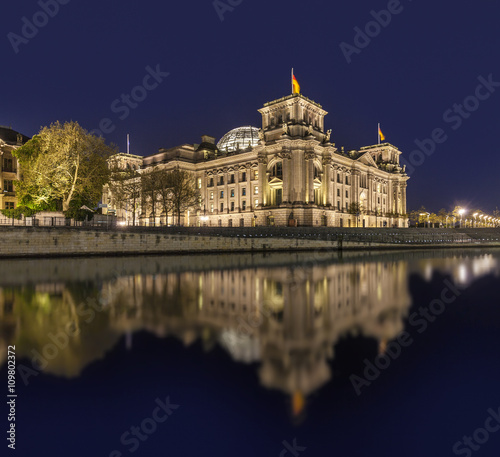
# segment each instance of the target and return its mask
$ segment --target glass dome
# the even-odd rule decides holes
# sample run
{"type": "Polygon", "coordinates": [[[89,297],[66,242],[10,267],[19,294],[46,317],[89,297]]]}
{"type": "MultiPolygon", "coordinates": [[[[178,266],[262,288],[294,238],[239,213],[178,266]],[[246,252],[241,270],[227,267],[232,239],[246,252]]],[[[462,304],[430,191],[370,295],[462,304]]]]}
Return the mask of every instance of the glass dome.
{"type": "Polygon", "coordinates": [[[245,149],[249,147],[254,147],[258,144],[259,138],[258,134],[259,130],[255,127],[251,126],[242,126],[234,129],[225,134],[220,140],[217,145],[219,150],[225,152],[233,152],[245,149]]]}

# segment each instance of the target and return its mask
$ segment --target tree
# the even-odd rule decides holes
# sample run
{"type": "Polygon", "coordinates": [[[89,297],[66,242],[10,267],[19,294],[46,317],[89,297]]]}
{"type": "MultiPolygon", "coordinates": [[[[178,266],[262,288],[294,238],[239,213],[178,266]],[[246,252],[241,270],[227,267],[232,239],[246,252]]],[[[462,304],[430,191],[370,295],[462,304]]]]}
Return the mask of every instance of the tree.
{"type": "Polygon", "coordinates": [[[428,213],[425,207],[425,206],[422,205],[419,209],[418,212],[418,222],[424,225],[425,227],[425,223],[428,221],[427,216],[428,218],[428,213]]]}
{"type": "Polygon", "coordinates": [[[408,213],[409,221],[410,219],[410,224],[413,223],[417,224],[419,220],[419,217],[420,211],[416,210],[413,210],[408,213]]]}
{"type": "Polygon", "coordinates": [[[158,186],[159,184],[158,195],[159,203],[165,215],[165,221],[168,226],[168,219],[169,213],[174,210],[173,196],[172,189],[173,184],[172,173],[163,169],[160,173],[158,177],[158,186]]]}
{"type": "Polygon", "coordinates": [[[202,201],[200,193],[196,186],[195,180],[191,173],[177,169],[170,172],[171,194],[171,199],[174,212],[177,214],[177,222],[180,226],[180,221],[181,213],[190,208],[191,207],[199,207],[202,201]]]}
{"type": "Polygon", "coordinates": [[[63,124],[56,122],[49,127],[43,127],[37,136],[13,152],[18,160],[22,175],[22,180],[16,181],[15,186],[20,204],[36,210],[51,209],[62,204],[63,211],[69,211],[71,202],[77,198],[89,207],[95,207],[101,198],[101,192],[104,184],[108,182],[110,174],[107,164],[107,160],[115,151],[114,147],[106,145],[103,138],[91,135],[76,122],[67,122],[63,124]]]}
{"type": "Polygon", "coordinates": [[[438,220],[443,227],[446,225],[447,221],[447,217],[449,217],[449,215],[445,208],[441,208],[443,209],[440,209],[437,216],[438,216],[438,220]]]}
{"type": "Polygon", "coordinates": [[[434,229],[437,223],[438,225],[440,220],[439,217],[435,213],[431,213],[429,216],[429,221],[432,225],[432,226],[434,229]]]}
{"type": "Polygon", "coordinates": [[[149,212],[151,217],[153,218],[153,226],[156,222],[156,211],[160,189],[164,181],[162,178],[164,171],[155,166],[149,172],[141,174],[142,194],[142,209],[143,213],[149,212]]]}
{"type": "Polygon", "coordinates": [[[348,207],[348,208],[347,212],[351,214],[356,216],[356,228],[358,225],[358,220],[359,216],[362,212],[362,207],[360,203],[358,202],[351,202],[348,207]]]}
{"type": "Polygon", "coordinates": [[[124,168],[120,168],[118,164],[110,161],[111,178],[109,184],[109,193],[113,200],[113,203],[116,208],[120,210],[132,208],[132,224],[136,226],[136,213],[141,197],[142,185],[140,172],[137,169],[128,167],[124,168]]]}

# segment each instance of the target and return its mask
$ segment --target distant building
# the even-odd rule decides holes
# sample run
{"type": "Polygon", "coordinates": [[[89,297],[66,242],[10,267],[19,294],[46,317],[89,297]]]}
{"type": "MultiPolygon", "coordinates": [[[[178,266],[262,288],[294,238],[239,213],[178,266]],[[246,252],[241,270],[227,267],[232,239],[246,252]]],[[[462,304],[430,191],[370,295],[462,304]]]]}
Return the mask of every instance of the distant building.
{"type": "MultiPolygon", "coordinates": [[[[114,157],[125,167],[140,167],[140,173],[146,173],[154,167],[187,170],[192,174],[202,196],[201,206],[185,212],[183,225],[208,226],[296,225],[302,226],[369,227],[407,226],[406,207],[406,190],[408,177],[399,163],[400,150],[388,143],[367,146],[355,151],[338,150],[331,141],[331,130],[325,131],[324,117],[327,113],[319,104],[300,94],[292,94],[265,104],[259,111],[262,116],[262,128],[247,126],[231,130],[216,144],[214,137],[204,135],[200,144],[186,144],[169,149],[160,149],[157,154],[145,157],[122,154],[114,157]]],[[[103,202],[123,220],[156,225],[172,223],[172,218],[160,213],[152,214],[142,210],[139,205],[117,208],[116,198],[105,187],[103,202]]]]}
{"type": "Polygon", "coordinates": [[[20,179],[20,174],[17,160],[12,154],[13,151],[27,142],[30,138],[15,131],[11,127],[0,126],[0,209],[13,209],[17,207],[17,199],[14,188],[14,181],[20,179]]]}

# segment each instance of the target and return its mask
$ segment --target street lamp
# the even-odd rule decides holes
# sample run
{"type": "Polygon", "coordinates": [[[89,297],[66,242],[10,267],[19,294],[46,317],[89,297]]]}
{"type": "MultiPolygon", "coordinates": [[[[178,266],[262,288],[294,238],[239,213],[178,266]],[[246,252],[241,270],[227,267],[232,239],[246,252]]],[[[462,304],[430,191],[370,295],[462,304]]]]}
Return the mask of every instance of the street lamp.
{"type": "Polygon", "coordinates": [[[460,218],[460,228],[462,228],[462,219],[463,215],[465,212],[465,211],[463,208],[459,210],[460,218]]]}

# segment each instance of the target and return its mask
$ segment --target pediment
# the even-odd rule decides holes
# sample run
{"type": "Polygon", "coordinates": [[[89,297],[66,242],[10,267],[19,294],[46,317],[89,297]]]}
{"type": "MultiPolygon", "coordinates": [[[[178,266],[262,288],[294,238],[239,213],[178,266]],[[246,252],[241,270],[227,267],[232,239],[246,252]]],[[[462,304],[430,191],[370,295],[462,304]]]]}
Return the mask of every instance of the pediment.
{"type": "Polygon", "coordinates": [[[378,167],[376,163],[373,158],[369,152],[367,152],[357,159],[357,160],[366,165],[378,168],[378,167]]]}

